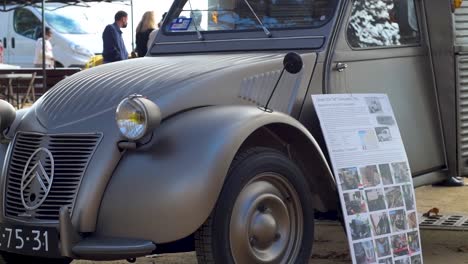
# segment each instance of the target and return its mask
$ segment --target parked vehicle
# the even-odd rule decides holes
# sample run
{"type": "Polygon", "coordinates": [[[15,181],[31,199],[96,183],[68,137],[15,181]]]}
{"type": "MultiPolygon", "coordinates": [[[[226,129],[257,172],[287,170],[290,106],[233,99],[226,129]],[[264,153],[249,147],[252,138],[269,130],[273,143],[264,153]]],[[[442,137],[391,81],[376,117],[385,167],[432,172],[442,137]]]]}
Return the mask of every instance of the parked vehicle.
{"type": "MultiPolygon", "coordinates": [[[[45,14],[46,26],[52,28],[54,35],[52,39],[53,50],[56,61],[56,67],[79,67],[83,68],[85,65],[94,54],[102,53],[102,38],[97,29],[92,17],[87,16],[85,7],[66,7],[60,4],[47,4],[45,14]]],[[[41,35],[41,9],[30,6],[15,9],[9,12],[0,12],[0,37],[3,41],[5,50],[4,59],[5,63],[17,65],[24,67],[33,67],[36,40],[41,35]]]]}
{"type": "MultiPolygon", "coordinates": [[[[16,112],[5,102],[0,103],[0,129],[5,131],[0,149],[3,171],[1,185],[5,192],[0,198],[0,249],[6,263],[49,263],[52,257],[59,263],[77,259],[101,260],[130,259],[153,253],[196,250],[199,263],[308,263],[313,244],[314,212],[338,212],[340,207],[320,127],[312,105],[311,95],[326,93],[387,93],[391,100],[411,165],[414,185],[420,186],[467,174],[466,105],[466,58],[462,32],[456,33],[451,2],[436,0],[287,0],[267,1],[175,0],[147,57],[104,65],[80,72],[59,83],[29,109],[16,112]]],[[[376,207],[385,206],[376,192],[376,207]]]]}

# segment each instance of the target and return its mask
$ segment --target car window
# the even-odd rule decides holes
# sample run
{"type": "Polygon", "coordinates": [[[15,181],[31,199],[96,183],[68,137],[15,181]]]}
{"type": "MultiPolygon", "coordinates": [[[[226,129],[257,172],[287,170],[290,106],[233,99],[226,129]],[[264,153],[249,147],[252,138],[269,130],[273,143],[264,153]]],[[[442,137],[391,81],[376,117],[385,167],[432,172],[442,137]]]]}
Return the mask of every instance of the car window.
{"type": "Polygon", "coordinates": [[[216,0],[192,0],[186,2],[179,8],[169,15],[170,21],[165,29],[166,32],[192,32],[197,30],[204,31],[229,31],[260,30],[261,26],[258,19],[269,29],[313,28],[322,26],[332,17],[336,6],[336,1],[326,0],[216,0]]]}
{"type": "Polygon", "coordinates": [[[41,27],[41,23],[39,19],[29,10],[24,8],[21,8],[14,11],[14,30],[19,34],[25,37],[32,39],[36,39],[37,32],[41,27]]]}
{"type": "Polygon", "coordinates": [[[420,35],[418,22],[414,0],[355,0],[353,4],[352,11],[347,30],[347,38],[349,45],[353,48],[392,47],[390,46],[416,45],[420,43],[420,35]]]}

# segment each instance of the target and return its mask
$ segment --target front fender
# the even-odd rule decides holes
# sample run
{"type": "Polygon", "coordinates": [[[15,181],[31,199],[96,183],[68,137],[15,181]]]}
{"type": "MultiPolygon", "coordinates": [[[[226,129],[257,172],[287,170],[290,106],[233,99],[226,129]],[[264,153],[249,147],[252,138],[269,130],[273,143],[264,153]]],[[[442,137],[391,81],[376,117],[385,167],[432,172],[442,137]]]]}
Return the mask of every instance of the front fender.
{"type": "Polygon", "coordinates": [[[99,212],[96,234],[100,236],[140,238],[162,243],[172,242],[190,235],[200,227],[209,216],[216,203],[232,160],[243,143],[255,130],[270,124],[284,124],[297,128],[320,150],[318,145],[308,131],[296,119],[281,113],[266,113],[253,106],[215,106],[202,108],[183,113],[166,120],[155,132],[151,141],[140,149],[126,153],[117,167],[106,189],[99,212]]]}

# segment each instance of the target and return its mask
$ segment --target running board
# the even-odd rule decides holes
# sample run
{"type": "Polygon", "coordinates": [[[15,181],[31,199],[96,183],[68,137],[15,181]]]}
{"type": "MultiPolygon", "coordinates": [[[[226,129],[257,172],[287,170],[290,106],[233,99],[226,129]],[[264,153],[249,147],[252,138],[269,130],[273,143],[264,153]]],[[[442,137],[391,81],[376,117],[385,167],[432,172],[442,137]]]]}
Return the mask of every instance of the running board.
{"type": "Polygon", "coordinates": [[[426,217],[419,213],[419,223],[420,229],[428,229],[451,230],[459,230],[468,231],[468,215],[458,214],[444,215],[440,215],[436,216],[426,217]]]}

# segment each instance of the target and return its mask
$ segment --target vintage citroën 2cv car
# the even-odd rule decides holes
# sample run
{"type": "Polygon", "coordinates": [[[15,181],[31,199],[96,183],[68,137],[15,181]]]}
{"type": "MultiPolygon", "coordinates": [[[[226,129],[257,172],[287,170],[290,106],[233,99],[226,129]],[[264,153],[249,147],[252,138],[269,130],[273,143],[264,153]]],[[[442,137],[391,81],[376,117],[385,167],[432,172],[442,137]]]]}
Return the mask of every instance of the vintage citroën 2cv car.
{"type": "Polygon", "coordinates": [[[3,132],[0,148],[1,177],[0,216],[0,253],[5,263],[67,263],[74,259],[103,260],[129,259],[160,252],[173,252],[195,249],[199,263],[308,263],[312,251],[315,212],[339,212],[339,202],[320,128],[312,105],[311,94],[348,93],[386,93],[392,102],[409,158],[415,186],[444,181],[467,174],[467,132],[466,59],[464,53],[463,9],[458,9],[459,1],[438,0],[175,0],[146,58],[108,64],[80,72],[60,82],[28,109],[15,112],[8,103],[1,101],[0,128],[3,132]]]}

